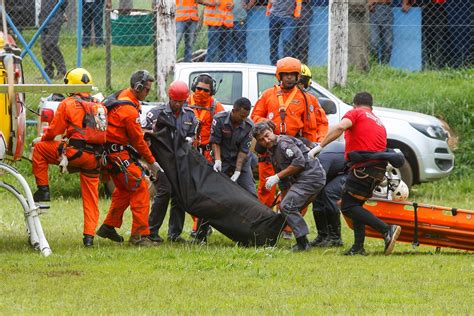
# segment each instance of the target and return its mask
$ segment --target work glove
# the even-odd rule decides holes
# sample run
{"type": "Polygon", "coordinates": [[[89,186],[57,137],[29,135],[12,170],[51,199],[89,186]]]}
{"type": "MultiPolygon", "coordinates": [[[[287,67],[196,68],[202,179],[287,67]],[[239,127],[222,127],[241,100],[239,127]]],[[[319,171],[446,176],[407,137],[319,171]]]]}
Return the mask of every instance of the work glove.
{"type": "Polygon", "coordinates": [[[61,173],[67,173],[68,160],[65,154],[62,154],[60,160],[59,164],[59,168],[61,173]]]}
{"type": "Polygon", "coordinates": [[[240,171],[235,171],[231,177],[230,179],[234,182],[236,182],[238,179],[241,173],[240,171]]]}
{"type": "Polygon", "coordinates": [[[318,144],[317,146],[312,149],[308,152],[308,157],[313,160],[315,160],[317,155],[322,151],[323,147],[322,147],[318,144]]]}
{"type": "Polygon", "coordinates": [[[274,175],[266,178],[265,188],[268,190],[269,190],[280,181],[280,179],[277,174],[274,175]]]}
{"type": "Polygon", "coordinates": [[[150,165],[150,169],[152,172],[155,177],[158,171],[164,172],[160,165],[155,161],[154,163],[150,165]]]}
{"type": "Polygon", "coordinates": [[[35,146],[37,143],[41,141],[41,137],[37,137],[34,139],[33,140],[31,144],[31,146],[35,146]]]}
{"type": "Polygon", "coordinates": [[[192,144],[193,142],[193,138],[191,137],[186,137],[185,140],[187,143],[192,144]]]}
{"type": "Polygon", "coordinates": [[[213,165],[213,170],[216,172],[221,172],[222,170],[222,161],[220,160],[215,160],[214,167],[213,165]]]}

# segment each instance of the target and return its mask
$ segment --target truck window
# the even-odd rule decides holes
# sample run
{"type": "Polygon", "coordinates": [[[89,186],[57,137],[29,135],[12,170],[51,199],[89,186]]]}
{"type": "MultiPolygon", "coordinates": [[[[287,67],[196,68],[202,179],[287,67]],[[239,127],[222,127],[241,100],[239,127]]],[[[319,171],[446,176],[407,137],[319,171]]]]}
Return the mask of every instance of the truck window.
{"type": "MultiPolygon", "coordinates": [[[[236,72],[212,71],[206,72],[211,75],[216,81],[216,85],[217,91],[215,98],[223,104],[226,105],[232,105],[234,101],[242,96],[242,73],[237,71],[236,72]]],[[[203,72],[194,72],[190,74],[189,81],[189,85],[191,88],[193,80],[196,77],[203,72]]]]}
{"type": "Polygon", "coordinates": [[[278,82],[274,74],[264,73],[257,73],[258,95],[259,98],[263,92],[269,88],[276,84],[278,84],[278,82]]]}

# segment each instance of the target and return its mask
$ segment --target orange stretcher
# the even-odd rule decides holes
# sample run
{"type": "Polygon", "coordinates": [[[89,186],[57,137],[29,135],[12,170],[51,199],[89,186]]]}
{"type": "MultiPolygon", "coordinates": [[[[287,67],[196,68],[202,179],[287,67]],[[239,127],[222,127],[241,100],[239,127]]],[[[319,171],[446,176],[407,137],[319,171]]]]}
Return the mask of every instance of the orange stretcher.
{"type": "MultiPolygon", "coordinates": [[[[474,251],[474,211],[438,206],[424,204],[413,202],[406,202],[392,201],[380,199],[370,199],[365,203],[364,207],[386,223],[391,224],[395,224],[401,226],[402,230],[398,240],[405,242],[411,242],[415,247],[421,244],[439,247],[446,247],[474,251]]],[[[380,233],[367,226],[366,231],[366,236],[377,238],[382,238],[380,233]]],[[[352,230],[352,222],[349,218],[345,217],[346,221],[352,230]]]]}

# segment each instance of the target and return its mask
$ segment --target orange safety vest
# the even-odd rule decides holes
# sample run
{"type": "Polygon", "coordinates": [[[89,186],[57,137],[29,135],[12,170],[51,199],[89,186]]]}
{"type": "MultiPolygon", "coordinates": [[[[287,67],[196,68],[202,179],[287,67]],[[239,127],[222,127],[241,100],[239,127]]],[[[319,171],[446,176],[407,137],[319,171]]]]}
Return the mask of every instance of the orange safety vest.
{"type": "Polygon", "coordinates": [[[197,21],[199,20],[197,4],[195,0],[176,0],[176,14],[175,18],[177,22],[188,21],[188,20],[197,21]]]}
{"type": "Polygon", "coordinates": [[[215,5],[210,7],[209,5],[205,6],[204,15],[204,25],[217,27],[218,26],[224,26],[229,28],[233,27],[234,23],[233,21],[234,19],[232,9],[226,9],[228,3],[233,4],[233,0],[222,0],[219,6],[215,5]]]}
{"type": "MultiPolygon", "coordinates": [[[[295,18],[299,18],[301,16],[302,4],[302,0],[295,0],[296,4],[295,5],[294,13],[293,14],[295,18]]],[[[266,16],[270,16],[270,10],[272,7],[272,1],[268,1],[267,7],[266,10],[266,16]]]]}

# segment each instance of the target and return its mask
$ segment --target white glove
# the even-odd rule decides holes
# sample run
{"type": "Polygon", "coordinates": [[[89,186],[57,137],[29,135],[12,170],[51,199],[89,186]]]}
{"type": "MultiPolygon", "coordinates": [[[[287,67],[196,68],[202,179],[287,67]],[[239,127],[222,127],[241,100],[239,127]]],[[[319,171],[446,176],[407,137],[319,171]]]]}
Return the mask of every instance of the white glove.
{"type": "Polygon", "coordinates": [[[213,170],[216,172],[221,172],[222,170],[222,161],[220,160],[215,160],[214,167],[213,165],[213,170]]]}
{"type": "Polygon", "coordinates": [[[37,143],[41,141],[41,137],[38,137],[36,138],[32,141],[31,146],[35,146],[37,143]]]}
{"type": "Polygon", "coordinates": [[[192,144],[193,142],[193,138],[191,137],[186,137],[185,140],[187,143],[192,144]]]}
{"type": "Polygon", "coordinates": [[[308,152],[308,157],[313,160],[315,160],[317,155],[322,151],[323,147],[322,147],[318,144],[317,146],[312,149],[308,152]]]}
{"type": "Polygon", "coordinates": [[[265,188],[268,190],[269,190],[280,181],[280,179],[277,174],[274,175],[266,178],[265,188]]]}
{"type": "Polygon", "coordinates": [[[235,171],[231,177],[230,179],[234,182],[236,182],[238,179],[241,173],[240,171],[235,171]]]}
{"type": "Polygon", "coordinates": [[[62,154],[61,157],[59,164],[60,172],[63,173],[67,173],[68,160],[65,154],[62,154]]]}
{"type": "Polygon", "coordinates": [[[158,171],[164,172],[160,165],[155,161],[154,163],[150,165],[150,168],[153,174],[156,175],[158,171]]]}

